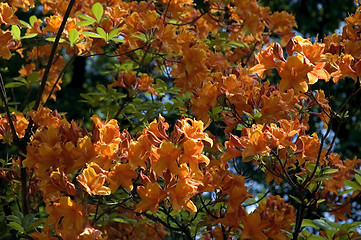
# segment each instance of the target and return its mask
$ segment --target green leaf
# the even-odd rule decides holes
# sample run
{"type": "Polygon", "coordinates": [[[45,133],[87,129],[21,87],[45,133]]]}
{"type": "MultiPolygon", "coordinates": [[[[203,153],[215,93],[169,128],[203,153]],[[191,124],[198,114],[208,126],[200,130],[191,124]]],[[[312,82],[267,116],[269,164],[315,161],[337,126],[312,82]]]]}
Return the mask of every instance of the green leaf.
{"type": "MultiPolygon", "coordinates": [[[[52,38],[46,38],[45,40],[52,42],[55,42],[55,37],[50,37],[52,38]]],[[[60,38],[59,43],[63,43],[67,41],[63,39],[61,39],[60,38]]]]}
{"type": "Polygon", "coordinates": [[[294,196],[290,195],[290,197],[300,204],[301,204],[301,201],[299,200],[300,199],[294,196]]]}
{"type": "Polygon", "coordinates": [[[323,181],[327,181],[332,179],[332,177],[330,176],[321,176],[323,177],[318,177],[315,179],[313,180],[317,182],[323,181]]]}
{"type": "Polygon", "coordinates": [[[20,225],[21,221],[21,220],[19,216],[14,215],[10,215],[6,217],[6,219],[11,221],[14,222],[19,223],[20,225]]]}
{"type": "Polygon", "coordinates": [[[16,230],[21,233],[25,232],[24,231],[23,227],[18,223],[16,222],[10,222],[8,225],[12,228],[16,230]]]}
{"type": "Polygon", "coordinates": [[[352,188],[354,189],[352,190],[361,190],[361,186],[355,182],[348,180],[346,180],[344,181],[345,185],[346,185],[352,188]]]}
{"type": "Polygon", "coordinates": [[[132,36],[137,38],[145,42],[147,42],[147,39],[145,34],[143,33],[138,34],[140,35],[132,34],[132,36]]]}
{"type": "Polygon", "coordinates": [[[337,231],[336,229],[327,229],[326,232],[328,239],[333,239],[333,237],[337,231]]]}
{"type": "Polygon", "coordinates": [[[95,38],[102,38],[99,34],[92,32],[82,32],[83,35],[95,38]]]}
{"type": "Polygon", "coordinates": [[[34,214],[28,214],[23,218],[22,223],[22,225],[24,229],[25,229],[29,228],[27,227],[34,223],[35,219],[35,218],[34,214]]]}
{"type": "MultiPolygon", "coordinates": [[[[39,34],[35,33],[29,33],[31,34],[27,34],[20,38],[23,39],[29,39],[37,36],[39,34]]],[[[55,41],[55,38],[54,39],[55,41]]]]}
{"type": "Polygon", "coordinates": [[[317,226],[321,228],[326,230],[327,229],[331,229],[331,227],[328,223],[321,219],[315,219],[311,221],[317,226]]]}
{"type": "Polygon", "coordinates": [[[5,88],[15,88],[23,86],[25,86],[25,84],[21,82],[12,82],[7,84],[6,83],[5,88]]]}
{"type": "Polygon", "coordinates": [[[338,193],[339,196],[342,195],[349,193],[354,191],[354,189],[349,189],[338,193]]]}
{"type": "Polygon", "coordinates": [[[181,24],[182,22],[182,21],[174,19],[168,19],[168,23],[171,24],[181,24]]]}
{"type": "Polygon", "coordinates": [[[84,20],[89,21],[93,23],[96,22],[96,21],[97,20],[92,17],[85,14],[80,14],[76,16],[78,16],[78,17],[84,20]]]}
{"type": "Polygon", "coordinates": [[[122,218],[113,218],[112,221],[120,223],[128,223],[126,224],[130,223],[126,220],[122,218]]]}
{"type": "Polygon", "coordinates": [[[78,26],[88,26],[92,24],[94,22],[90,21],[81,21],[76,24],[78,26]]]}
{"type": "Polygon", "coordinates": [[[323,172],[325,174],[331,174],[335,173],[339,171],[339,169],[328,169],[323,172]]]}
{"type": "Polygon", "coordinates": [[[318,229],[318,226],[314,224],[312,220],[310,219],[303,219],[301,227],[312,227],[318,229]]]}
{"type": "Polygon", "coordinates": [[[123,43],[124,41],[124,39],[116,38],[111,38],[110,40],[117,42],[123,43]]]}
{"type": "Polygon", "coordinates": [[[359,185],[361,186],[361,175],[356,174],[355,177],[356,180],[359,185]]]}
{"type": "Polygon", "coordinates": [[[102,16],[104,11],[102,5],[98,2],[96,3],[92,6],[91,11],[94,15],[95,16],[98,23],[100,22],[102,16]]]}
{"type": "Polygon", "coordinates": [[[24,27],[28,28],[32,28],[32,26],[28,23],[22,20],[20,20],[20,22],[24,27]]]}
{"type": "Polygon", "coordinates": [[[228,41],[227,44],[228,46],[235,47],[245,48],[249,48],[249,45],[245,43],[242,43],[234,41],[228,41]]]}
{"type": "Polygon", "coordinates": [[[309,240],[324,240],[326,239],[320,236],[314,235],[311,236],[306,239],[309,240]]]}
{"type": "Polygon", "coordinates": [[[32,28],[32,26],[33,26],[35,22],[37,22],[38,19],[37,18],[35,15],[33,15],[29,18],[29,22],[32,28]]]}
{"type": "Polygon", "coordinates": [[[117,36],[120,30],[120,28],[116,28],[111,31],[110,32],[108,35],[109,39],[113,38],[113,37],[117,36]]]}
{"type": "Polygon", "coordinates": [[[108,35],[105,31],[105,30],[99,27],[97,28],[96,29],[97,32],[101,37],[102,38],[106,41],[108,40],[108,35]]]}
{"type": "Polygon", "coordinates": [[[75,28],[73,29],[69,32],[69,41],[71,45],[72,47],[76,41],[77,41],[79,37],[79,33],[75,28]]]}
{"type": "Polygon", "coordinates": [[[12,25],[11,27],[12,35],[15,40],[20,40],[21,36],[21,32],[19,27],[16,25],[12,25]]]}
{"type": "Polygon", "coordinates": [[[39,80],[40,76],[39,72],[33,72],[27,76],[27,82],[30,84],[37,82],[39,80]]]}

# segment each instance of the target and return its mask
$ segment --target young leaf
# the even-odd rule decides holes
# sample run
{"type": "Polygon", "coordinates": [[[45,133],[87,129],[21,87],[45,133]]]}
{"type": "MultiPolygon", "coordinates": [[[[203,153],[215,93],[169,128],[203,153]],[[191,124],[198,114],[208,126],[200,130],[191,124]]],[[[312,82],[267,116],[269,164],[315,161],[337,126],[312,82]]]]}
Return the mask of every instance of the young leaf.
{"type": "Polygon", "coordinates": [[[11,27],[12,35],[15,40],[20,40],[21,36],[21,32],[19,27],[16,25],[12,25],[11,27]]]}
{"type": "Polygon", "coordinates": [[[314,224],[312,220],[310,219],[303,219],[302,223],[302,227],[313,227],[317,229],[318,229],[318,226],[314,224]]]}
{"type": "Polygon", "coordinates": [[[31,28],[33,27],[28,23],[22,20],[20,20],[20,23],[24,26],[22,27],[31,28]]]}
{"type": "Polygon", "coordinates": [[[18,223],[16,222],[10,222],[9,225],[10,227],[20,232],[21,233],[25,232],[24,231],[23,227],[18,223]]]}
{"type": "Polygon", "coordinates": [[[331,229],[331,227],[328,223],[321,219],[315,219],[311,221],[317,226],[323,229],[331,229]]]}
{"type": "Polygon", "coordinates": [[[82,34],[89,37],[98,38],[102,38],[99,34],[91,32],[82,32],[82,34]]]}
{"type": "MultiPolygon", "coordinates": [[[[29,34],[24,35],[26,36],[21,37],[21,39],[27,39],[32,38],[37,36],[37,33],[31,33],[29,34]]],[[[55,41],[55,38],[54,39],[55,41]]]]}
{"type": "Polygon", "coordinates": [[[102,5],[98,2],[94,4],[91,9],[92,12],[96,18],[97,22],[99,23],[103,14],[103,10],[104,12],[102,5]]]}
{"type": "Polygon", "coordinates": [[[356,174],[355,177],[356,180],[359,185],[361,186],[361,175],[356,174]]]}
{"type": "Polygon", "coordinates": [[[110,32],[108,35],[109,39],[113,38],[113,37],[117,36],[120,30],[120,28],[116,28],[111,31],[110,32]]]}
{"type": "Polygon", "coordinates": [[[124,41],[124,39],[116,38],[110,38],[112,39],[108,39],[116,42],[118,42],[123,43],[124,41]]]}
{"type": "Polygon", "coordinates": [[[92,24],[93,23],[95,22],[89,21],[85,20],[87,21],[81,21],[77,23],[77,26],[87,26],[92,24]]]}
{"type": "Polygon", "coordinates": [[[76,41],[77,41],[79,37],[79,33],[75,28],[73,29],[69,32],[69,41],[71,46],[73,46],[76,41]]]}
{"type": "Polygon", "coordinates": [[[108,40],[108,35],[105,31],[105,30],[99,27],[97,28],[96,29],[97,32],[101,37],[102,38],[106,41],[108,40]]]}
{"type": "Polygon", "coordinates": [[[35,15],[33,15],[29,18],[29,22],[32,27],[36,21],[37,22],[38,19],[37,18],[35,15]]]}
{"type": "MultiPolygon", "coordinates": [[[[45,40],[52,42],[56,41],[55,40],[55,37],[51,37],[53,38],[46,38],[45,40]]],[[[59,42],[60,43],[62,43],[67,42],[63,39],[60,39],[59,42]]]]}
{"type": "Polygon", "coordinates": [[[15,88],[20,87],[26,85],[24,83],[20,82],[10,82],[12,83],[7,83],[5,86],[5,88],[15,88]]]}
{"type": "Polygon", "coordinates": [[[78,17],[84,20],[89,21],[93,23],[96,22],[96,19],[92,18],[92,17],[85,14],[79,14],[78,17]]]}
{"type": "Polygon", "coordinates": [[[346,185],[350,187],[354,190],[361,190],[361,186],[355,182],[348,180],[346,180],[344,181],[345,185],[346,185]]]}

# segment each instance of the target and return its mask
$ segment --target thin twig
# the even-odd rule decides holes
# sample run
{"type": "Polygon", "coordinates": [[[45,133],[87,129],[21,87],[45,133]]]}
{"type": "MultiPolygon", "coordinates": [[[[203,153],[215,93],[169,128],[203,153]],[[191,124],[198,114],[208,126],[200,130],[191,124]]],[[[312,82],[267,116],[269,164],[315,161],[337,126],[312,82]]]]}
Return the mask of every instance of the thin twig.
{"type": "Polygon", "coordinates": [[[12,120],[8,104],[7,100],[7,96],[6,94],[4,82],[2,76],[0,72],[0,83],[1,97],[4,103],[6,112],[10,126],[10,128],[11,128],[14,140],[17,143],[19,143],[19,139],[16,132],[14,124],[12,120]]]}
{"type": "Polygon", "coordinates": [[[53,62],[61,36],[65,27],[66,23],[71,11],[73,6],[75,2],[75,0],[70,0],[70,2],[63,18],[62,22],[60,26],[53,45],[52,48],[47,65],[45,69],[40,87],[35,104],[33,110],[37,110],[40,104],[41,100],[50,71],[51,68],[53,64],[53,62]]]}
{"type": "Polygon", "coordinates": [[[47,104],[51,97],[56,86],[60,80],[61,78],[64,74],[66,70],[74,60],[76,56],[77,55],[73,55],[71,58],[66,64],[63,68],[61,72],[59,74],[56,81],[55,82],[46,100],[43,105],[45,106],[47,104]]]}

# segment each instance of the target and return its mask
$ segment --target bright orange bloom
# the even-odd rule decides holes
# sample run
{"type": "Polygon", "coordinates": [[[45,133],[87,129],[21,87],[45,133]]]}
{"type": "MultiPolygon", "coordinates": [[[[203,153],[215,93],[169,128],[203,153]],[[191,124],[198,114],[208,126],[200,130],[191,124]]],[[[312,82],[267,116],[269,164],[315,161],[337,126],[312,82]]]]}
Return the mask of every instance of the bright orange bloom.
{"type": "MultiPolygon", "coordinates": [[[[3,32],[0,28],[0,57],[7,59],[7,60],[11,58],[11,53],[8,46],[13,39],[11,32],[3,32]]],[[[1,2],[0,4],[2,4],[1,2]]]]}
{"type": "Polygon", "coordinates": [[[208,165],[210,161],[208,157],[202,154],[201,154],[203,150],[204,145],[203,142],[190,139],[188,140],[183,143],[184,153],[180,158],[180,163],[188,163],[190,167],[190,169],[194,172],[198,172],[199,170],[198,166],[200,163],[204,163],[208,165]]]}
{"type": "Polygon", "coordinates": [[[246,214],[243,218],[242,216],[242,222],[244,226],[241,235],[241,240],[243,239],[262,240],[266,240],[268,239],[264,233],[263,232],[268,223],[262,222],[260,215],[256,212],[254,212],[250,214],[246,214]]]}
{"type": "Polygon", "coordinates": [[[56,233],[64,239],[69,240],[74,238],[74,237],[82,232],[84,220],[83,219],[82,206],[74,202],[68,197],[63,197],[57,202],[47,206],[46,211],[50,214],[46,222],[47,226],[55,224],[54,229],[56,233]]]}
{"type": "Polygon", "coordinates": [[[163,171],[169,170],[174,175],[178,174],[180,170],[178,164],[178,157],[179,157],[181,153],[181,149],[178,148],[174,146],[172,142],[166,141],[163,140],[160,146],[160,148],[154,149],[153,150],[153,154],[154,160],[152,161],[152,165],[153,171],[159,175],[159,176],[163,176],[163,171]]]}
{"type": "Polygon", "coordinates": [[[217,86],[217,84],[212,83],[208,82],[203,85],[201,89],[199,89],[195,95],[193,102],[192,109],[197,117],[204,122],[204,123],[209,124],[209,116],[208,112],[211,108],[216,106],[217,102],[217,97],[219,93],[217,86]]]}
{"type": "Polygon", "coordinates": [[[48,34],[48,32],[53,33],[57,33],[60,27],[62,21],[62,17],[59,15],[52,15],[52,16],[45,18],[46,27],[42,29],[44,34],[48,34]]]}
{"type": "Polygon", "coordinates": [[[144,73],[139,77],[135,74],[130,71],[126,71],[128,72],[119,72],[117,80],[113,83],[108,85],[108,88],[113,87],[122,87],[127,89],[130,94],[135,94],[131,91],[136,91],[140,93],[143,92],[149,92],[153,94],[156,94],[154,89],[152,85],[154,79],[148,75],[144,73]]]}
{"type": "Polygon", "coordinates": [[[150,155],[152,147],[148,139],[145,135],[143,135],[139,137],[137,141],[132,139],[130,142],[127,158],[129,161],[130,166],[134,169],[135,169],[139,167],[146,169],[146,162],[148,159],[150,155]]]}
{"type": "Polygon", "coordinates": [[[159,203],[166,197],[166,193],[161,188],[158,183],[156,183],[148,182],[146,187],[142,186],[138,186],[137,191],[138,194],[142,200],[137,204],[135,211],[139,212],[143,212],[149,210],[153,213],[155,214],[156,213],[159,206],[159,203]]]}
{"type": "Polygon", "coordinates": [[[287,240],[286,234],[282,231],[286,231],[290,232],[292,228],[292,224],[296,220],[296,216],[294,207],[290,203],[285,203],[284,199],[279,196],[275,196],[269,195],[265,202],[260,203],[256,210],[259,214],[263,222],[269,224],[265,228],[264,234],[267,236],[267,239],[282,240],[287,240]]]}
{"type": "MultiPolygon", "coordinates": [[[[0,116],[0,140],[4,140],[5,143],[10,144],[13,140],[13,135],[7,115],[6,114],[4,118],[0,116]]],[[[21,138],[24,136],[26,128],[27,128],[28,124],[28,120],[24,117],[22,113],[12,114],[12,119],[14,126],[16,132],[18,137],[21,138]]]]}
{"type": "Polygon", "coordinates": [[[42,180],[39,187],[41,190],[43,194],[44,199],[48,202],[49,201],[57,201],[62,197],[64,196],[64,193],[71,195],[76,195],[76,190],[75,186],[63,171],[58,168],[56,171],[51,172],[50,177],[42,180]]]}
{"type": "Polygon", "coordinates": [[[257,56],[258,64],[251,68],[250,70],[250,74],[257,74],[262,78],[266,77],[265,76],[264,72],[268,70],[276,67],[275,57],[273,51],[273,46],[271,45],[269,45],[266,49],[262,50],[257,56]]]}
{"type": "Polygon", "coordinates": [[[189,199],[196,194],[197,194],[198,186],[202,184],[201,182],[191,178],[192,172],[190,168],[188,168],[186,164],[181,164],[181,173],[179,177],[180,179],[176,183],[174,187],[174,184],[171,188],[167,189],[171,202],[174,212],[179,212],[184,208],[190,212],[196,212],[197,208],[194,203],[189,199]]]}
{"type": "Polygon", "coordinates": [[[12,7],[17,8],[23,8],[26,13],[29,9],[29,8],[33,8],[35,7],[35,3],[34,0],[9,0],[8,2],[12,7]]]}
{"type": "Polygon", "coordinates": [[[129,190],[133,189],[132,179],[136,178],[137,174],[131,167],[130,164],[121,164],[119,163],[114,166],[113,166],[111,170],[108,174],[107,182],[109,182],[109,187],[113,193],[118,189],[120,185],[125,188],[129,190]]]}
{"type": "Polygon", "coordinates": [[[240,140],[242,144],[243,148],[242,155],[242,160],[245,161],[250,161],[246,158],[257,154],[264,155],[269,155],[270,149],[267,145],[271,143],[267,136],[263,133],[263,126],[259,124],[255,125],[251,128],[246,128],[245,131],[246,131],[248,136],[246,137],[241,137],[240,140]]]}
{"type": "Polygon", "coordinates": [[[204,125],[202,121],[199,121],[193,120],[189,118],[184,118],[179,121],[177,121],[176,128],[177,136],[178,140],[184,133],[184,141],[188,139],[192,139],[203,140],[211,144],[212,146],[213,142],[214,141],[210,138],[209,138],[208,134],[203,132],[204,130],[204,125]]]}
{"type": "Polygon", "coordinates": [[[279,74],[281,78],[280,87],[280,91],[283,92],[290,88],[294,88],[296,92],[304,92],[308,91],[308,85],[305,80],[306,75],[314,69],[310,64],[305,61],[304,56],[297,54],[296,56],[292,56],[288,57],[286,62],[277,62],[277,66],[279,74]]]}
{"type": "Polygon", "coordinates": [[[14,10],[8,3],[0,2],[0,24],[5,24],[6,26],[13,25],[21,25],[20,22],[17,17],[14,13],[14,10]]]}
{"type": "Polygon", "coordinates": [[[89,163],[91,164],[87,164],[87,168],[83,170],[83,173],[77,177],[78,182],[82,185],[89,194],[94,195],[107,195],[111,194],[111,189],[108,187],[104,186],[105,181],[107,177],[107,172],[102,169],[95,163],[89,163]]]}

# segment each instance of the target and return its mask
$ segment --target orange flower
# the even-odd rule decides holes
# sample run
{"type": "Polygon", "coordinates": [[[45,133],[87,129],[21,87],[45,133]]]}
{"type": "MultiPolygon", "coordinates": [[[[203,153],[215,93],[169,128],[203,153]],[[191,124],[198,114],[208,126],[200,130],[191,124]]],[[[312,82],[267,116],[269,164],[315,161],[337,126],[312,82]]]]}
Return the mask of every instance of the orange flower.
{"type": "Polygon", "coordinates": [[[59,15],[53,15],[49,17],[44,18],[46,19],[44,20],[47,26],[44,28],[43,29],[43,33],[46,34],[49,32],[52,33],[57,33],[60,27],[62,21],[62,17],[59,15]]]}
{"type": "Polygon", "coordinates": [[[251,128],[246,128],[245,130],[249,136],[245,137],[241,137],[240,142],[241,140],[242,146],[243,144],[242,159],[244,161],[250,161],[246,158],[257,154],[264,155],[268,155],[270,151],[270,150],[269,146],[268,148],[269,140],[263,132],[263,126],[259,124],[258,124],[256,125],[255,125],[251,128]]]}
{"type": "Polygon", "coordinates": [[[111,194],[111,189],[108,187],[104,186],[105,181],[107,177],[107,172],[102,169],[95,163],[89,163],[91,164],[87,164],[87,168],[85,170],[84,169],[82,174],[77,177],[77,179],[81,185],[85,188],[88,193],[94,195],[107,195],[111,194]]]}
{"type": "Polygon", "coordinates": [[[217,84],[212,83],[208,82],[203,85],[201,89],[199,89],[195,95],[196,95],[193,100],[192,111],[196,114],[197,118],[201,120],[207,124],[209,124],[209,116],[208,112],[211,108],[216,106],[217,102],[217,97],[219,93],[217,86],[217,84]]]}
{"type": "Polygon", "coordinates": [[[137,192],[142,200],[137,204],[135,211],[139,212],[143,212],[149,210],[153,213],[155,214],[156,213],[159,206],[159,203],[166,197],[166,193],[162,190],[158,183],[156,183],[148,182],[146,187],[142,186],[138,186],[137,191],[137,192]]]}
{"type": "MultiPolygon", "coordinates": [[[[20,22],[14,12],[13,8],[8,5],[10,4],[6,3],[0,2],[0,24],[5,24],[6,26],[13,25],[21,25],[20,22]]],[[[1,36],[0,38],[1,40],[1,36]]]]}
{"type": "Polygon", "coordinates": [[[127,89],[130,95],[131,94],[135,94],[131,91],[136,91],[140,93],[143,92],[149,92],[153,94],[156,94],[154,89],[152,85],[154,79],[148,75],[144,73],[139,77],[135,74],[130,71],[126,71],[128,72],[119,72],[117,80],[113,83],[108,85],[108,88],[113,87],[122,87],[127,89]]]}
{"type": "Polygon", "coordinates": [[[184,208],[190,212],[196,212],[197,208],[193,202],[189,199],[193,196],[198,193],[198,188],[202,183],[196,180],[191,178],[192,173],[191,169],[188,168],[186,164],[181,164],[181,174],[179,177],[180,179],[176,183],[174,187],[174,184],[171,188],[167,189],[170,197],[174,213],[178,212],[184,208]]]}
{"type": "Polygon", "coordinates": [[[305,80],[306,75],[313,70],[313,67],[305,61],[304,56],[297,54],[296,56],[292,56],[288,57],[286,62],[277,62],[277,66],[279,74],[281,78],[280,87],[280,91],[283,92],[290,88],[294,88],[296,92],[304,92],[308,91],[308,85],[305,80]]]}
{"type": "Polygon", "coordinates": [[[273,47],[272,45],[269,45],[266,49],[262,50],[257,56],[258,64],[251,68],[250,70],[250,74],[257,74],[262,78],[266,77],[265,76],[264,72],[275,67],[276,67],[276,63],[274,58],[275,58],[274,54],[273,47]]]}
{"type": "Polygon", "coordinates": [[[198,166],[200,163],[204,163],[208,165],[210,161],[208,157],[202,154],[201,154],[203,150],[204,144],[200,141],[198,141],[191,139],[188,140],[183,143],[184,153],[180,158],[180,163],[188,163],[190,167],[190,169],[194,172],[199,172],[199,170],[198,166]]]}
{"type": "Polygon", "coordinates": [[[139,167],[146,169],[146,162],[148,159],[150,155],[152,147],[150,143],[145,135],[143,135],[139,137],[137,141],[132,139],[130,142],[128,154],[127,158],[129,161],[130,166],[134,169],[135,169],[139,167]]]}
{"type": "Polygon", "coordinates": [[[63,197],[57,202],[52,205],[47,205],[46,210],[49,214],[46,224],[49,225],[55,224],[55,232],[64,239],[74,239],[74,236],[80,234],[83,228],[83,223],[84,223],[83,219],[82,206],[74,202],[68,197],[63,197]]]}
{"type": "Polygon", "coordinates": [[[242,218],[242,222],[244,226],[243,230],[241,234],[241,240],[243,239],[262,240],[266,240],[268,239],[264,233],[263,232],[263,231],[267,225],[267,223],[262,222],[260,215],[256,212],[254,212],[250,214],[247,214],[242,218]]]}
{"type": "MultiPolygon", "coordinates": [[[[4,118],[0,116],[0,140],[4,140],[5,143],[9,144],[12,142],[13,138],[13,134],[11,130],[10,123],[9,123],[7,115],[6,114],[4,118]]],[[[21,138],[23,137],[25,133],[25,129],[27,128],[28,124],[28,120],[24,117],[22,113],[18,113],[14,114],[13,112],[12,120],[18,137],[21,138]]]]}
{"type": "Polygon", "coordinates": [[[120,185],[125,188],[129,190],[133,189],[132,179],[134,179],[137,175],[137,173],[133,170],[131,168],[130,164],[121,164],[119,163],[114,166],[113,166],[111,170],[108,174],[107,182],[110,182],[109,186],[113,194],[116,191],[120,185]]]}
{"type": "Polygon", "coordinates": [[[153,150],[153,156],[155,156],[155,158],[152,164],[153,171],[158,174],[158,175],[163,176],[163,171],[169,170],[174,175],[179,173],[179,168],[177,160],[181,153],[181,149],[178,148],[174,146],[172,142],[167,141],[163,140],[160,146],[160,148],[154,149],[153,150]]]}
{"type": "MultiPolygon", "coordinates": [[[[0,28],[0,57],[7,59],[7,60],[11,58],[11,53],[8,46],[13,39],[12,36],[11,32],[3,32],[0,28]]],[[[0,4],[2,4],[1,2],[0,4]]]]}
{"type": "Polygon", "coordinates": [[[11,6],[15,8],[23,8],[26,13],[29,9],[29,8],[33,8],[35,7],[35,3],[34,0],[10,0],[8,1],[11,6]]]}

